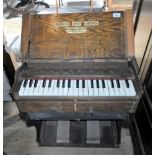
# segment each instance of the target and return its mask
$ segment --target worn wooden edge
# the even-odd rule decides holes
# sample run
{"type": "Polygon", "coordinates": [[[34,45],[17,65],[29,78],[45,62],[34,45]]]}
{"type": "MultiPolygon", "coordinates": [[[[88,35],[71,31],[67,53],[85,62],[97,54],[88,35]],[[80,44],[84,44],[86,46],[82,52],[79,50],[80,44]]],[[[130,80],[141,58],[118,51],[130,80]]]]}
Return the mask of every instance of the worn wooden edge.
{"type": "Polygon", "coordinates": [[[31,17],[30,13],[24,13],[23,16],[22,24],[22,28],[21,43],[21,50],[20,48],[21,54],[20,58],[23,62],[26,58],[28,53],[29,43],[29,39],[30,27],[30,23],[31,17]]]}
{"type": "Polygon", "coordinates": [[[135,81],[137,85],[137,88],[139,91],[138,90],[139,96],[140,99],[143,93],[143,88],[139,79],[138,74],[138,65],[136,60],[135,57],[131,57],[131,61],[130,62],[132,66],[133,71],[135,76],[135,81]]]}
{"type": "Polygon", "coordinates": [[[128,61],[127,57],[125,60],[125,58],[119,59],[117,58],[113,59],[115,58],[111,59],[99,58],[98,59],[94,58],[89,58],[91,59],[86,58],[85,60],[85,58],[81,58],[77,59],[73,58],[75,59],[28,59],[24,60],[24,62],[33,64],[38,63],[52,63],[59,62],[57,63],[64,62],[80,62],[78,63],[83,62],[128,62],[128,61]]]}
{"type": "Polygon", "coordinates": [[[127,38],[127,24],[126,19],[127,21],[126,16],[126,12],[124,10],[124,40],[125,40],[124,45],[125,47],[124,48],[125,52],[124,50],[125,54],[125,58],[128,58],[128,47],[127,43],[128,45],[127,38]]]}
{"type": "Polygon", "coordinates": [[[126,33],[127,37],[126,35],[127,41],[127,46],[128,52],[128,56],[135,56],[135,49],[134,38],[134,34],[133,19],[133,11],[130,9],[129,9],[125,11],[126,17],[126,24],[127,28],[126,31],[127,35],[126,33]]]}

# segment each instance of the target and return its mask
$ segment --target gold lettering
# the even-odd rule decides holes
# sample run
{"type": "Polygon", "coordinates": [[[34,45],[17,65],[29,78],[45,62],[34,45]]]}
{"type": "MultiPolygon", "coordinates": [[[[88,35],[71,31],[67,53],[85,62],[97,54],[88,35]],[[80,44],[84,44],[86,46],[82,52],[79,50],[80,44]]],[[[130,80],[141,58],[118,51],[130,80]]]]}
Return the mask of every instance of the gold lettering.
{"type": "Polygon", "coordinates": [[[88,26],[86,27],[91,26],[98,26],[99,25],[99,21],[84,21],[84,26],[88,26]]]}
{"type": "Polygon", "coordinates": [[[86,27],[66,27],[66,32],[69,33],[76,33],[74,34],[79,33],[86,33],[86,29],[87,31],[86,27]]]}
{"type": "Polygon", "coordinates": [[[73,21],[72,24],[72,26],[82,26],[82,22],[78,21],[73,21]]]}
{"type": "Polygon", "coordinates": [[[56,27],[65,27],[70,26],[70,24],[67,20],[66,22],[57,22],[55,23],[56,27]]]}

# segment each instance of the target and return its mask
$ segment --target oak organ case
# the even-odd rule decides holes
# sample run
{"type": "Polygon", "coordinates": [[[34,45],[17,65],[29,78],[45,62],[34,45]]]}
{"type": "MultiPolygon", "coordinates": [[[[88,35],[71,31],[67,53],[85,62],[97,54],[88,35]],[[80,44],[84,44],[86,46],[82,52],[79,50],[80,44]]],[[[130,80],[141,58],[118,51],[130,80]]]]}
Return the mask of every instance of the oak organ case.
{"type": "MultiPolygon", "coordinates": [[[[116,119],[117,118],[121,118],[121,115],[129,113],[134,113],[137,107],[142,92],[141,89],[137,74],[134,68],[134,58],[129,56],[128,45],[129,42],[128,37],[127,11],[119,11],[115,12],[104,12],[82,13],[71,13],[49,14],[23,14],[21,49],[21,59],[24,63],[16,72],[14,85],[12,91],[13,96],[17,104],[20,111],[28,113],[31,119],[44,120],[50,120],[59,118],[62,119],[76,119],[99,118],[99,116],[103,116],[116,119]],[[68,80],[75,81],[80,80],[84,81],[93,80],[100,82],[112,80],[118,80],[117,82],[128,80],[132,81],[134,87],[135,93],[134,95],[128,95],[124,96],[120,93],[118,96],[114,94],[104,95],[100,95],[100,87],[97,88],[98,94],[94,95],[97,92],[94,90],[91,96],[88,88],[87,95],[72,94],[70,95],[56,94],[54,95],[46,94],[43,89],[43,95],[36,95],[27,93],[27,95],[20,95],[20,91],[23,80],[48,80],[55,81],[68,80]]],[[[113,92],[117,93],[117,90],[121,92],[119,88],[113,92]]],[[[58,93],[62,92],[58,87],[58,93]]],[[[115,86],[115,81],[111,83],[115,86]]],[[[80,90],[84,91],[83,86],[80,90]]],[[[87,88],[90,87],[88,83],[87,88]]],[[[107,88],[109,91],[111,88],[107,88]]]]}

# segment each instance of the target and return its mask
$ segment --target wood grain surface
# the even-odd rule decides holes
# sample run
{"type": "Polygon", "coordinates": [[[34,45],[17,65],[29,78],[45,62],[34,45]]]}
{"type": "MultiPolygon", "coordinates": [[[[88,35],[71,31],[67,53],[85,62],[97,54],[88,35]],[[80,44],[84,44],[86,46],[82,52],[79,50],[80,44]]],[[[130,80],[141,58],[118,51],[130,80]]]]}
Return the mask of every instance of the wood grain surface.
{"type": "Polygon", "coordinates": [[[31,14],[29,19],[28,16],[24,16],[24,21],[26,21],[22,23],[27,25],[23,25],[24,32],[27,31],[31,33],[22,34],[23,41],[26,40],[26,42],[22,44],[22,49],[23,57],[26,57],[25,50],[28,54],[28,59],[58,59],[65,60],[63,59],[96,58],[125,58],[127,49],[125,33],[126,29],[124,17],[125,18],[124,12],[100,12],[98,13],[83,13],[61,14],[53,14],[47,15],[43,14],[41,15],[35,14],[31,14]],[[114,17],[116,13],[120,15],[120,17],[114,17]],[[28,42],[28,48],[26,47],[28,42]]]}
{"type": "Polygon", "coordinates": [[[21,53],[20,57],[24,62],[24,59],[28,58],[27,57],[28,50],[29,46],[29,40],[30,26],[30,17],[31,19],[30,14],[25,14],[27,13],[23,14],[22,27],[21,43],[21,53]]]}
{"type": "Polygon", "coordinates": [[[22,69],[22,78],[30,77],[31,78],[51,78],[51,79],[55,77],[63,78],[79,78],[81,77],[82,79],[87,78],[106,78],[128,78],[128,79],[133,77],[132,69],[128,67],[128,62],[79,62],[57,62],[53,63],[30,63],[22,69]]]}
{"type": "Polygon", "coordinates": [[[26,63],[16,72],[15,81],[12,91],[15,99],[19,108],[20,112],[75,112],[89,112],[93,111],[108,112],[135,112],[141,95],[141,91],[138,86],[137,75],[134,71],[134,68],[130,65],[128,57],[129,43],[130,45],[132,36],[127,38],[131,31],[126,29],[129,28],[127,20],[132,15],[127,12],[120,11],[116,12],[82,13],[49,14],[24,14],[23,18],[22,39],[22,47],[21,45],[22,58],[26,63]],[[78,78],[76,77],[84,79],[92,78],[97,79],[97,78],[122,79],[132,79],[136,90],[136,96],[132,97],[72,97],[62,97],[58,96],[54,97],[50,96],[44,97],[19,97],[19,90],[22,80],[26,78],[31,78],[35,79],[44,78],[78,78]]]}
{"type": "Polygon", "coordinates": [[[22,101],[18,102],[18,107],[20,112],[45,112],[43,113],[50,112],[130,112],[134,113],[137,107],[138,103],[139,102],[125,101],[119,101],[121,100],[113,101],[93,101],[77,102],[76,107],[75,109],[75,103],[70,101],[65,101],[65,100],[61,102],[51,101],[34,101],[30,100],[28,101],[22,101]]]}

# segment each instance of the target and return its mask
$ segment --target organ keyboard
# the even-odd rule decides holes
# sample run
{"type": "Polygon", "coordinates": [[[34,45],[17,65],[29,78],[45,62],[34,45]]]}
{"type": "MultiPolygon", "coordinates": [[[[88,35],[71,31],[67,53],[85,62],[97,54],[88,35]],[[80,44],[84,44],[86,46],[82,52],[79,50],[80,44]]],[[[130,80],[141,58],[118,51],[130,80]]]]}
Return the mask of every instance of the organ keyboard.
{"type": "Polygon", "coordinates": [[[19,96],[77,96],[81,97],[85,96],[89,97],[98,96],[136,96],[136,93],[132,80],[124,80],[112,79],[110,80],[98,79],[99,80],[91,79],[84,80],[80,79],[73,80],[69,79],[57,79],[59,80],[53,79],[38,79],[40,80],[34,79],[24,79],[21,84],[19,92],[19,96]]]}
{"type": "Polygon", "coordinates": [[[131,40],[127,37],[132,32],[127,30],[132,27],[129,27],[128,20],[131,16],[128,11],[118,11],[116,12],[71,13],[49,14],[31,14],[25,13],[23,16],[21,48],[21,60],[23,61],[23,65],[16,71],[15,80],[12,90],[12,93],[15,100],[21,113],[27,113],[31,119],[40,120],[75,119],[96,119],[106,117],[110,117],[110,119],[117,119],[127,113],[133,113],[136,111],[142,92],[141,86],[138,77],[135,66],[135,60],[133,56],[129,56],[129,49],[128,45],[131,40]]]}

